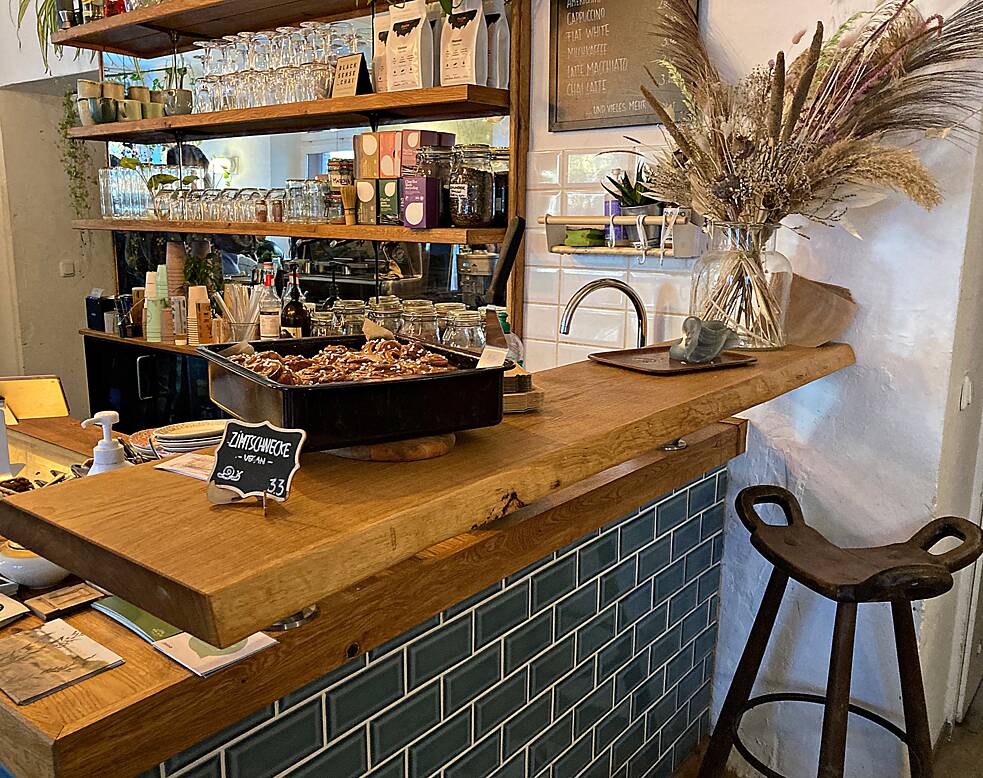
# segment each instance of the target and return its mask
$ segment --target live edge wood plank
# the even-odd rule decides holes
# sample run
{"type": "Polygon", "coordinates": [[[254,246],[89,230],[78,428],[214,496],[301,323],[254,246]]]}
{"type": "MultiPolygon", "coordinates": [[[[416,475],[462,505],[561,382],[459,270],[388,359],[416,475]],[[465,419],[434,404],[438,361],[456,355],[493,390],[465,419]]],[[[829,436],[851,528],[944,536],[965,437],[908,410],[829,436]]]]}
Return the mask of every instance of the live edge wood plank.
{"type": "Polygon", "coordinates": [[[473,85],[454,85],[291,103],[215,112],[171,116],[127,122],[117,122],[72,128],[68,134],[76,139],[138,143],[174,143],[177,132],[186,140],[309,131],[333,128],[368,126],[371,118],[384,123],[415,121],[428,121],[509,115],[510,90],[473,85]]]}
{"type": "Polygon", "coordinates": [[[0,503],[0,532],[213,644],[227,645],[277,620],[443,540],[498,519],[649,450],[850,365],[854,359],[850,346],[836,344],[816,349],[793,348],[757,354],[758,363],[737,369],[658,378],[585,361],[536,374],[536,384],[546,392],[547,405],[542,413],[512,417],[496,427],[461,434],[455,451],[439,459],[409,463],[369,463],[340,460],[325,453],[305,455],[289,501],[271,506],[268,518],[252,504],[217,507],[206,502],[204,484],[145,465],[16,496],[0,503]]]}
{"type": "MultiPolygon", "coordinates": [[[[306,684],[522,568],[654,498],[743,453],[745,445],[745,422],[735,420],[708,426],[687,436],[690,447],[680,452],[649,451],[478,529],[438,543],[321,601],[319,617],[299,630],[276,635],[279,645],[206,679],[195,677],[152,649],[148,644],[94,610],[68,618],[74,626],[125,658],[126,664],[22,708],[0,695],[0,760],[22,778],[87,778],[98,775],[135,775],[306,684]]],[[[0,633],[32,626],[34,622],[22,621],[0,633]]]]}

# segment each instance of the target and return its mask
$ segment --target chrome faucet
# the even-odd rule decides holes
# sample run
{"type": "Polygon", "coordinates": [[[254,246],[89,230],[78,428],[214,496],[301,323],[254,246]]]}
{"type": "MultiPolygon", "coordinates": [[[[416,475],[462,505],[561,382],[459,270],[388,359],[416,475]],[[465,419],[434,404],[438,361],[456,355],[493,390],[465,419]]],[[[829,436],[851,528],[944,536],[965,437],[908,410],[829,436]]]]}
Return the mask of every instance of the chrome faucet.
{"type": "Polygon", "coordinates": [[[560,334],[569,336],[573,316],[579,306],[586,296],[599,289],[610,288],[619,290],[625,294],[634,306],[637,320],[637,346],[641,348],[647,345],[647,316],[644,303],[636,291],[630,286],[624,282],[613,278],[603,278],[588,283],[572,296],[563,313],[560,325],[560,334]]]}

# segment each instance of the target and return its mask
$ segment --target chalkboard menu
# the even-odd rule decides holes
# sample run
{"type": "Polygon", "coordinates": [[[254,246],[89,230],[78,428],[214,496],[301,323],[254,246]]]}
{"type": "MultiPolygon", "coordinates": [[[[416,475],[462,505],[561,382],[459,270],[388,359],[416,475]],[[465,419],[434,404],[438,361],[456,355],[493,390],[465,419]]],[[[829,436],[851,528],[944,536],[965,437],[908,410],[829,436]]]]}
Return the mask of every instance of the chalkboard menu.
{"type": "Polygon", "coordinates": [[[209,481],[217,486],[235,493],[241,497],[256,496],[269,497],[281,502],[287,499],[293,477],[300,467],[300,452],[306,437],[305,430],[280,428],[267,422],[253,423],[229,421],[215,456],[215,463],[209,481]]]}
{"type": "Polygon", "coordinates": [[[678,114],[682,112],[680,93],[657,62],[663,58],[652,31],[652,22],[661,11],[662,0],[551,0],[550,55],[550,103],[549,130],[558,131],[629,126],[659,123],[657,118],[641,93],[640,86],[644,84],[668,107],[678,114]],[[645,69],[647,65],[657,79],[654,87],[645,69]]]}

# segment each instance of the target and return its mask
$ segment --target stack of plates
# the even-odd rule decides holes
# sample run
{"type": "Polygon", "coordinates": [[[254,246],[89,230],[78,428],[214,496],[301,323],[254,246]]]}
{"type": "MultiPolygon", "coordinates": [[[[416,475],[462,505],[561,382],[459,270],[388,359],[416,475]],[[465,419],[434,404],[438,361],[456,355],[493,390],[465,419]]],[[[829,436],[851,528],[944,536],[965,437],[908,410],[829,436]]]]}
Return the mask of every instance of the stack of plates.
{"type": "Polygon", "coordinates": [[[226,426],[226,420],[207,420],[169,425],[161,428],[144,430],[131,435],[129,440],[132,447],[145,459],[154,460],[166,455],[185,453],[218,446],[226,426]]]}

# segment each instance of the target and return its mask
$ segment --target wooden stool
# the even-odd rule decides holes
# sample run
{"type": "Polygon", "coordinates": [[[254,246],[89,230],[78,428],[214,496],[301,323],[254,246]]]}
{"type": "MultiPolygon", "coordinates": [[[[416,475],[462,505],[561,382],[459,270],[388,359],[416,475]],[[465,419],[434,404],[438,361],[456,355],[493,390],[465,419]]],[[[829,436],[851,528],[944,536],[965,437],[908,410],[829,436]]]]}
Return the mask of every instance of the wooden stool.
{"type": "Polygon", "coordinates": [[[805,523],[799,503],[791,493],[781,487],[764,485],[744,489],[736,499],[737,512],[751,534],[752,545],[775,566],[701,766],[699,778],[722,778],[732,747],[767,778],[785,778],[752,755],[737,735],[743,714],[757,706],[778,701],[807,702],[824,706],[818,778],[842,778],[844,771],[848,716],[851,712],[886,729],[907,745],[913,778],[932,778],[932,748],[911,602],[941,595],[953,587],[953,573],[975,562],[983,552],[983,531],[963,518],[947,517],[932,521],[906,542],[879,547],[849,549],[837,547],[805,523]],[[837,604],[826,696],[788,693],[750,697],[790,577],[837,604]],[[904,730],[876,714],[850,703],[851,675],[858,603],[890,602],[899,664],[905,726],[904,730]],[[761,504],[777,504],[783,511],[787,525],[766,525],[754,508],[761,504]],[[964,541],[956,548],[939,556],[928,553],[937,542],[951,536],[964,541]]]}

